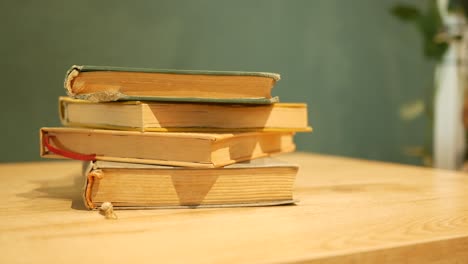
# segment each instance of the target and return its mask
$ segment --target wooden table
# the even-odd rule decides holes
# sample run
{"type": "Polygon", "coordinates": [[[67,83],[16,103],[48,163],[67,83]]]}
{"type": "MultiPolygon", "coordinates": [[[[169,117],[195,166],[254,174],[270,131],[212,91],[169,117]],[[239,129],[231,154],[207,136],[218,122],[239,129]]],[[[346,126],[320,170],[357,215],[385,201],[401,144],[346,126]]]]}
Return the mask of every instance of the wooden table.
{"type": "Polygon", "coordinates": [[[84,210],[81,204],[80,189],[80,162],[50,162],[7,164],[0,165],[0,263],[164,263],[168,262],[191,263],[286,263],[468,263],[468,174],[424,168],[319,155],[295,153],[283,157],[301,165],[294,196],[301,201],[295,206],[286,206],[254,208],[194,209],[117,211],[119,220],[107,220],[97,212],[84,210]]]}

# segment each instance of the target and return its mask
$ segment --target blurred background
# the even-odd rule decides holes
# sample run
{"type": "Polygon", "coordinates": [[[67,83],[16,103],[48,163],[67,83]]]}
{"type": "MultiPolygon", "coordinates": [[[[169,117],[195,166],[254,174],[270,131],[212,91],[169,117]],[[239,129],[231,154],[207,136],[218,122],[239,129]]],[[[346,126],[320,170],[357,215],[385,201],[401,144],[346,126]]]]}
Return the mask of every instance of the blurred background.
{"type": "Polygon", "coordinates": [[[457,167],[464,156],[464,135],[462,129],[463,86],[459,76],[463,57],[462,1],[375,0],[253,1],[217,1],[213,0],[185,1],[57,1],[24,1],[0,1],[1,56],[0,65],[2,99],[0,117],[2,129],[0,162],[40,161],[38,131],[41,126],[59,126],[57,98],[64,94],[63,81],[66,70],[74,64],[183,69],[261,71],[281,73],[282,79],[272,91],[284,102],[306,102],[309,106],[309,120],[314,128],[314,133],[299,134],[297,138],[298,150],[312,152],[419,165],[434,165],[435,125],[436,108],[433,103],[438,87],[447,84],[449,96],[440,108],[448,110],[441,114],[444,120],[454,120],[442,125],[454,130],[442,137],[444,142],[451,141],[449,150],[443,149],[443,153],[454,152],[457,167]],[[444,73],[442,65],[451,69],[444,73]]]}

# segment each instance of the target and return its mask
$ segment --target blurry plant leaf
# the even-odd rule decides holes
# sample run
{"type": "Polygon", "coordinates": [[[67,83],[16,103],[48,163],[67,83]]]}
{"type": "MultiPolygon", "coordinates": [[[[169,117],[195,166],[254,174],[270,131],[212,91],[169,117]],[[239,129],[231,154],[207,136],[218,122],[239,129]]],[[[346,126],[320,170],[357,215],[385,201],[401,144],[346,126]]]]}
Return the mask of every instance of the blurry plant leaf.
{"type": "Polygon", "coordinates": [[[419,157],[423,157],[425,154],[426,156],[426,151],[424,147],[422,146],[408,146],[403,149],[404,154],[410,156],[419,157]]]}
{"type": "Polygon", "coordinates": [[[421,100],[417,100],[415,101],[410,103],[404,104],[404,105],[400,107],[400,118],[403,120],[407,121],[415,119],[423,114],[425,110],[425,103],[421,100]]]}
{"type": "Polygon", "coordinates": [[[423,38],[423,50],[426,57],[440,62],[449,45],[444,42],[435,42],[436,36],[440,33],[443,26],[442,20],[440,16],[437,4],[437,0],[428,0],[428,8],[424,13],[414,6],[402,4],[394,6],[391,10],[391,14],[404,21],[413,23],[421,34],[423,38]]]}
{"type": "Polygon", "coordinates": [[[466,17],[464,18],[468,18],[468,12],[467,14],[468,8],[468,0],[449,0],[448,6],[448,10],[451,12],[460,13],[466,17]]]}
{"type": "Polygon", "coordinates": [[[424,53],[426,57],[433,59],[440,62],[444,54],[448,47],[448,44],[445,42],[436,42],[435,40],[438,34],[442,31],[443,25],[442,19],[440,15],[436,0],[431,0],[427,11],[421,18],[419,22],[419,27],[424,39],[424,53]]]}
{"type": "Polygon", "coordinates": [[[422,146],[407,146],[409,147],[404,147],[403,151],[405,155],[412,157],[417,157],[422,158],[423,165],[426,166],[432,166],[433,162],[432,156],[432,152],[427,149],[426,147],[422,146]]]}
{"type": "Polygon", "coordinates": [[[391,9],[391,13],[396,17],[400,18],[401,20],[408,21],[413,21],[417,20],[420,16],[420,12],[416,7],[409,5],[397,5],[391,9]]]}
{"type": "Polygon", "coordinates": [[[427,167],[432,167],[433,165],[433,159],[431,155],[429,154],[428,154],[424,156],[423,159],[423,165],[427,167]]]}

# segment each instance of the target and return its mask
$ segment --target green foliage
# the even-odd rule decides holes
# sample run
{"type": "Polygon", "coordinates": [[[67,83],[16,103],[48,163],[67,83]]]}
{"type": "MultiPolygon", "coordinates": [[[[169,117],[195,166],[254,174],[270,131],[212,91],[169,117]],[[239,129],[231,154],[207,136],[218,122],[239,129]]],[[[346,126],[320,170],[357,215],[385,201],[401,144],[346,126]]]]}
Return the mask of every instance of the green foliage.
{"type": "Polygon", "coordinates": [[[463,15],[468,19],[468,0],[449,0],[448,6],[448,10],[451,12],[455,12],[459,13],[463,15]]]}
{"type": "MultiPolygon", "coordinates": [[[[437,0],[426,0],[427,6],[425,10],[421,10],[416,7],[411,5],[401,4],[397,5],[390,10],[392,15],[407,23],[409,23],[416,27],[422,37],[423,51],[426,58],[439,62],[441,61],[448,47],[447,41],[449,41],[443,31],[444,28],[437,4],[437,0]]],[[[425,111],[429,120],[429,126],[426,135],[426,142],[423,147],[412,147],[405,150],[406,155],[421,157],[424,164],[431,167],[432,161],[432,146],[433,108],[432,97],[429,104],[422,101],[418,104],[429,106],[424,108],[417,105],[409,105],[410,107],[403,107],[400,110],[404,117],[416,117],[415,113],[419,114],[419,111],[425,111]]],[[[434,96],[434,87],[430,87],[430,92],[434,96]]]]}
{"type": "Polygon", "coordinates": [[[416,21],[421,16],[420,11],[416,8],[412,6],[408,5],[398,5],[391,9],[391,13],[402,20],[407,21],[416,21]]]}
{"type": "Polygon", "coordinates": [[[446,42],[439,42],[435,41],[437,35],[442,32],[443,26],[436,0],[428,0],[428,8],[423,12],[413,5],[399,4],[391,9],[391,14],[405,22],[413,24],[419,31],[423,39],[423,48],[424,54],[427,58],[432,59],[438,62],[441,61],[442,57],[449,46],[446,42]]]}

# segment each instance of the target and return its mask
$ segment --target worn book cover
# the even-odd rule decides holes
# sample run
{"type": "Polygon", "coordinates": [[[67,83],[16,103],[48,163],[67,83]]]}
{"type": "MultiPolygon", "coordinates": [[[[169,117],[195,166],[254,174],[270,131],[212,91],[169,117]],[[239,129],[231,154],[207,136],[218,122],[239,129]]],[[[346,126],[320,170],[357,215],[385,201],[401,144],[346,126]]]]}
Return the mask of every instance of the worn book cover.
{"type": "Polygon", "coordinates": [[[199,102],[233,103],[256,104],[268,104],[277,102],[279,98],[271,96],[271,90],[276,82],[280,80],[280,75],[275,73],[261,72],[227,71],[207,71],[185,70],[157,69],[101,66],[81,66],[73,65],[66,74],[64,85],[67,93],[70,97],[98,102],[125,100],[170,101],[199,102]]]}
{"type": "Polygon", "coordinates": [[[223,168],[211,169],[190,168],[100,161],[85,163],[84,170],[86,181],[83,193],[85,204],[90,209],[98,208],[103,202],[111,202],[115,209],[170,208],[228,207],[237,206],[262,206],[286,204],[294,203],[292,190],[298,167],[294,165],[271,158],[263,158],[230,165],[223,168]]]}

